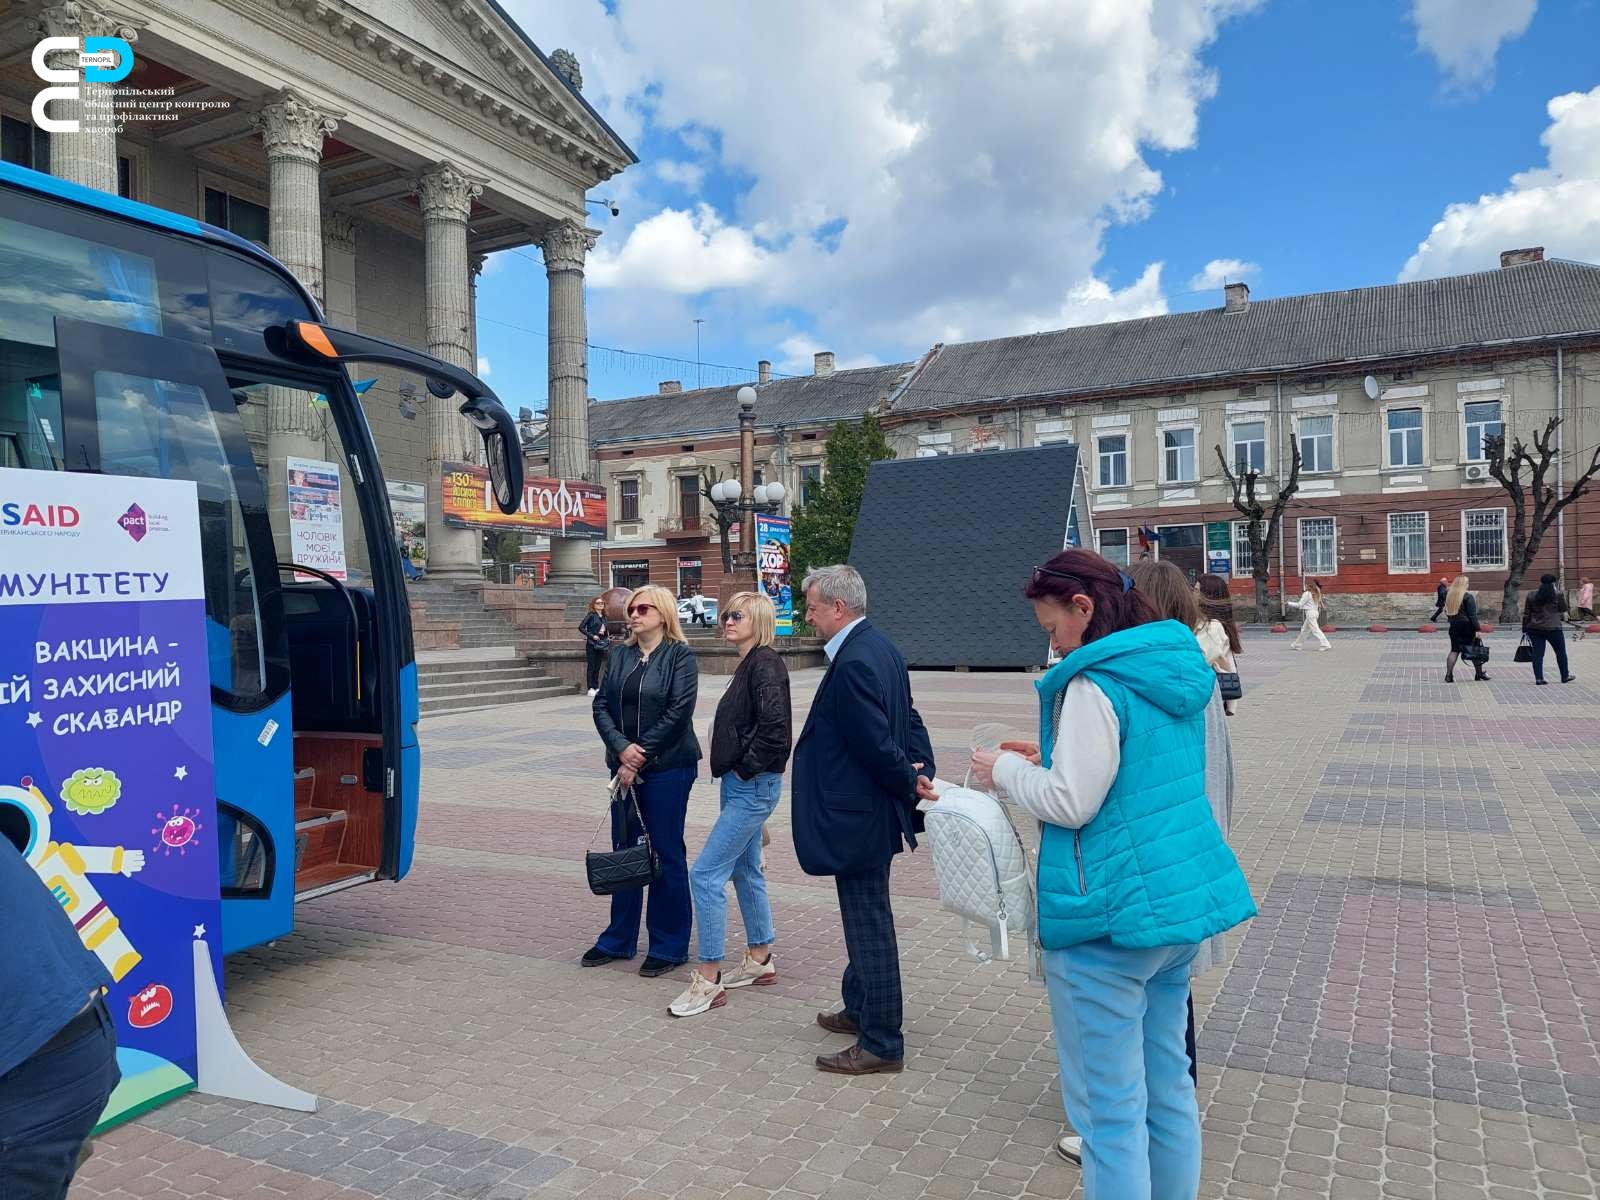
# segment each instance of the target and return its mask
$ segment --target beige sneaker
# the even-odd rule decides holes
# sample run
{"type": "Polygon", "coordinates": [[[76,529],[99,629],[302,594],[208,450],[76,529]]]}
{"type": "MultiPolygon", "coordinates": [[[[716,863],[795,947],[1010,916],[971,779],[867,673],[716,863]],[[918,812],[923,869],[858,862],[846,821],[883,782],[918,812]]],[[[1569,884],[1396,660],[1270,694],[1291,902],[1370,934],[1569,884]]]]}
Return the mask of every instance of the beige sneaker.
{"type": "Polygon", "coordinates": [[[770,952],[766,962],[757,962],[747,949],[741,964],[736,970],[723,972],[723,987],[730,989],[753,985],[760,986],[770,985],[776,982],[777,974],[774,960],[770,952]]]}
{"type": "Polygon", "coordinates": [[[691,972],[691,984],[669,1007],[669,1014],[675,1017],[688,1017],[701,1014],[726,1004],[726,990],[723,983],[708,980],[697,970],[691,972]]]}

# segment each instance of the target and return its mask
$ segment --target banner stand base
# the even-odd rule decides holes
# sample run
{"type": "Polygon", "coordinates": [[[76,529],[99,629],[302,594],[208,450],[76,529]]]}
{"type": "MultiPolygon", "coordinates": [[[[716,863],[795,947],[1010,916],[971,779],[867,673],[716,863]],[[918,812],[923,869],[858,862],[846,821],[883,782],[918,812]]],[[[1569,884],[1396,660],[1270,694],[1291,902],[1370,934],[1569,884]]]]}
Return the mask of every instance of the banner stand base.
{"type": "Polygon", "coordinates": [[[316,1112],[319,1102],[317,1096],[286,1084],[270,1075],[251,1060],[231,1030],[213,972],[209,947],[202,938],[193,941],[198,1073],[197,1089],[200,1093],[306,1112],[316,1112]]]}

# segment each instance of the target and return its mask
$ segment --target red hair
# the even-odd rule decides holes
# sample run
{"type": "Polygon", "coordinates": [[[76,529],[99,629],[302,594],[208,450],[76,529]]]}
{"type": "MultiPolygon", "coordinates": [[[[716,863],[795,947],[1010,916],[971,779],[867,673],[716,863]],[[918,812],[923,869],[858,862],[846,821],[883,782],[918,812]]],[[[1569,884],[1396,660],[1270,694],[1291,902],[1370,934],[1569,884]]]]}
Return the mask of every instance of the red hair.
{"type": "Polygon", "coordinates": [[[1029,600],[1050,599],[1067,606],[1074,595],[1082,594],[1091,599],[1095,608],[1082,638],[1084,645],[1117,631],[1157,620],[1157,616],[1146,600],[1133,586],[1132,580],[1114,564],[1097,553],[1083,549],[1067,549],[1051,558],[1034,572],[1022,593],[1029,600]]]}

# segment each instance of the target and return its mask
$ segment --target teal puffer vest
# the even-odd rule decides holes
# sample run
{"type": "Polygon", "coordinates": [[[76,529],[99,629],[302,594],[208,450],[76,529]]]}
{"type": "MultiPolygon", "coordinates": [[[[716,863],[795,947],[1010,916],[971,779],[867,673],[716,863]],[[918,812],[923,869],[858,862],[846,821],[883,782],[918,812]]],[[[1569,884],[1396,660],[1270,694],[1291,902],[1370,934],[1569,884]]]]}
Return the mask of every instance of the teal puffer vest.
{"type": "Polygon", "coordinates": [[[1040,936],[1044,949],[1061,949],[1103,937],[1126,948],[1194,944],[1254,917],[1256,909],[1244,876],[1213,817],[1203,786],[1206,760],[1204,710],[1216,680],[1191,631],[1176,621],[1161,621],[1113,633],[1072,652],[1037,682],[1042,707],[1040,747],[1046,769],[1054,752],[1057,700],[1071,679],[1082,673],[1107,695],[1119,723],[1121,766],[1099,813],[1079,831],[1045,823],[1038,869],[1040,936]]]}

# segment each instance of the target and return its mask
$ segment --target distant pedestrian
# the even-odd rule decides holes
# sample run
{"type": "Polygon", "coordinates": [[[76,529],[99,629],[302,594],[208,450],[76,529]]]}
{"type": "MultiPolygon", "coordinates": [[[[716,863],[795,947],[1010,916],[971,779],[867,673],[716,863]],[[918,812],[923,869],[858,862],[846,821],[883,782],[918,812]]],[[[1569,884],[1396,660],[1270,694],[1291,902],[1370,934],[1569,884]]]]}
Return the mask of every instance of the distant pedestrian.
{"type": "MultiPolygon", "coordinates": [[[[1449,622],[1450,651],[1447,658],[1446,683],[1453,683],[1453,669],[1458,658],[1481,643],[1479,635],[1480,625],[1475,597],[1469,591],[1469,579],[1464,573],[1456,577],[1448,590],[1445,609],[1449,622]]],[[[1484,669],[1482,661],[1471,657],[1475,672],[1474,680],[1487,680],[1491,678],[1484,669]]]]}
{"type": "Polygon", "coordinates": [[[1591,579],[1583,578],[1577,595],[1576,606],[1579,617],[1587,621],[1592,622],[1596,620],[1596,614],[1594,606],[1594,597],[1595,587],[1591,579]]]}
{"type": "Polygon", "coordinates": [[[690,597],[689,602],[692,624],[703,627],[709,627],[706,599],[701,592],[699,587],[695,587],[690,597]]]}
{"type": "MultiPolygon", "coordinates": [[[[1235,619],[1233,604],[1226,579],[1214,574],[1204,574],[1197,583],[1200,615],[1196,633],[1209,664],[1218,673],[1238,673],[1237,655],[1242,653],[1241,635],[1235,619]]],[[[1236,712],[1237,700],[1224,701],[1224,713],[1230,716],[1236,712]]]]}
{"type": "Polygon", "coordinates": [[[609,632],[604,615],[605,599],[603,595],[595,597],[578,629],[585,640],[586,685],[588,697],[592,700],[597,693],[601,671],[610,642],[609,632]]]}
{"type": "Polygon", "coordinates": [[[792,815],[796,854],[806,874],[834,876],[848,961],[842,981],[843,1012],[818,1014],[816,1023],[830,1032],[854,1036],[855,1043],[842,1052],[816,1058],[820,1071],[855,1075],[904,1069],[903,1004],[898,946],[890,895],[890,865],[905,846],[915,849],[922,818],[916,807],[920,787],[933,777],[935,767],[928,733],[914,706],[906,663],[889,639],[866,619],[867,592],[860,574],[848,565],[813,568],[803,581],[807,622],[824,639],[829,665],[815,695],[794,752],[792,815]]]}
{"type": "Polygon", "coordinates": [[[761,863],[764,825],[778,805],[792,742],[790,686],[786,667],[775,647],[777,614],[770,598],[761,592],[741,592],[732,596],[722,618],[725,640],[735,647],[741,659],[717,708],[713,724],[709,769],[721,784],[719,816],[690,872],[699,960],[686,990],[668,1008],[676,1018],[697,1015],[726,1004],[726,990],[776,983],[777,969],[773,960],[774,922],[761,863]],[[735,886],[747,943],[739,968],[724,973],[727,907],[726,888],[730,878],[735,886]]]}
{"type": "Polygon", "coordinates": [[[1545,685],[1544,666],[1546,647],[1553,649],[1563,684],[1575,679],[1570,673],[1563,629],[1567,606],[1566,596],[1558,589],[1556,575],[1546,574],[1541,577],[1539,588],[1527,595],[1522,616],[1522,632],[1530,641],[1532,653],[1532,667],[1537,685],[1545,685]]]}
{"type": "Polygon", "coordinates": [[[1308,579],[1299,601],[1289,603],[1291,607],[1301,610],[1304,615],[1301,629],[1291,647],[1298,652],[1309,634],[1317,644],[1320,651],[1332,649],[1320,626],[1321,614],[1326,604],[1321,584],[1316,579],[1308,579]]]}
{"type": "Polygon", "coordinates": [[[648,953],[638,973],[646,978],[664,975],[687,961],[692,914],[684,833],[688,800],[702,753],[692,725],[698,689],[698,664],[684,637],[671,592],[657,585],[633,590],[625,606],[630,628],[626,640],[613,649],[592,707],[594,723],[605,745],[606,761],[622,795],[632,788],[638,805],[613,804],[613,845],[621,847],[639,840],[639,818],[660,861],[661,877],[646,888],[613,893],[610,924],[581,961],[587,968],[636,956],[642,910],[649,935],[648,953]]]}
{"type": "Polygon", "coordinates": [[[1445,607],[1449,584],[1447,578],[1441,577],[1436,588],[1436,607],[1429,619],[1429,623],[1435,623],[1443,612],[1445,607]]]}

